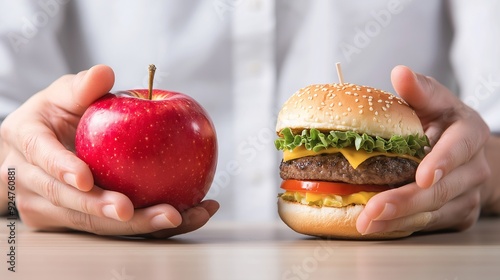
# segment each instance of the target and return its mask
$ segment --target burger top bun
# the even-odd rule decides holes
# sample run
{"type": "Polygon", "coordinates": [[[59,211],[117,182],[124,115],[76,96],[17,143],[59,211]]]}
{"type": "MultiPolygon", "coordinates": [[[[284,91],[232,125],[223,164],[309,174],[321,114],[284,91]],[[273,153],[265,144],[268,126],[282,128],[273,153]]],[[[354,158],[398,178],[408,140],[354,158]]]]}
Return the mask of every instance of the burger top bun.
{"type": "Polygon", "coordinates": [[[352,131],[380,137],[387,139],[394,135],[399,135],[403,136],[413,134],[424,135],[421,123],[414,111],[404,100],[388,92],[370,87],[351,84],[319,84],[305,87],[300,89],[285,102],[278,116],[276,129],[278,133],[284,128],[289,127],[295,132],[313,128],[324,131],[336,130],[341,131],[352,131]]]}

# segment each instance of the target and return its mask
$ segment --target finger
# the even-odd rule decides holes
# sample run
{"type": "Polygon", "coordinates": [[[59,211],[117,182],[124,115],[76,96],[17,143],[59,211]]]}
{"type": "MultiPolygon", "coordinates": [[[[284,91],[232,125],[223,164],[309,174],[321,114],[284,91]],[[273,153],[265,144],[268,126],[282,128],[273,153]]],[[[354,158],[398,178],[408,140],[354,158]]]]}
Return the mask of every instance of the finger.
{"type": "Polygon", "coordinates": [[[195,207],[189,209],[182,213],[182,223],[177,227],[172,229],[168,229],[156,232],[151,234],[152,237],[157,238],[165,238],[194,231],[200,228],[207,223],[210,218],[216,213],[219,208],[219,204],[213,200],[205,200],[195,207]]]}
{"type": "Polygon", "coordinates": [[[359,232],[364,233],[372,221],[384,221],[393,220],[404,217],[409,217],[416,214],[434,211],[441,208],[445,204],[464,193],[468,192],[472,189],[476,189],[487,177],[484,171],[484,163],[480,154],[472,160],[470,164],[459,167],[438,183],[433,188],[425,189],[421,189],[415,184],[410,184],[388,191],[380,193],[369,200],[364,210],[360,215],[357,221],[357,228],[359,232]]]}
{"type": "Polygon", "coordinates": [[[133,205],[129,198],[119,192],[106,191],[98,187],[94,187],[89,191],[84,193],[61,182],[46,173],[38,167],[25,163],[23,164],[18,164],[17,168],[19,174],[17,183],[20,191],[26,190],[37,194],[49,201],[52,205],[73,210],[87,214],[100,217],[106,217],[122,221],[126,221],[132,218],[134,211],[133,205]]]}
{"type": "Polygon", "coordinates": [[[364,234],[382,232],[405,231],[411,232],[424,231],[434,231],[446,229],[449,230],[464,230],[469,228],[476,223],[480,213],[480,198],[478,190],[471,190],[471,191],[461,195],[446,204],[441,208],[435,211],[417,213],[412,215],[391,220],[374,220],[370,222],[364,234]]]}
{"type": "Polygon", "coordinates": [[[410,106],[414,108],[419,117],[425,119],[435,119],[443,116],[443,113],[451,110],[455,110],[460,103],[459,99],[454,95],[444,86],[431,77],[427,77],[416,73],[406,66],[399,65],[394,68],[391,73],[391,80],[396,93],[407,102],[410,106]]]}
{"type": "Polygon", "coordinates": [[[23,203],[24,207],[21,215],[24,223],[28,226],[39,230],[58,231],[70,229],[102,235],[139,235],[154,232],[168,228],[173,228],[177,226],[181,223],[181,216],[175,208],[169,205],[163,204],[136,210],[131,220],[125,222],[94,216],[73,210],[55,206],[40,196],[33,196],[28,198],[30,204],[26,206],[27,203],[23,203]]]}
{"type": "Polygon", "coordinates": [[[411,105],[422,120],[428,136],[434,146],[431,152],[424,159],[417,170],[416,179],[417,184],[424,188],[428,188],[452,170],[466,162],[482,147],[489,137],[489,129],[479,115],[464,104],[445,87],[432,78],[415,73],[405,66],[396,66],[391,73],[393,85],[397,93],[411,105]]]}
{"type": "Polygon", "coordinates": [[[471,189],[471,190],[457,197],[436,211],[432,212],[433,215],[427,226],[422,230],[427,231],[433,231],[445,229],[456,230],[462,231],[468,229],[476,223],[479,217],[481,208],[480,201],[480,192],[476,189],[471,189]]]}
{"type": "Polygon", "coordinates": [[[432,147],[436,143],[443,132],[447,127],[451,121],[451,117],[449,116],[449,112],[453,112],[453,108],[459,103],[458,99],[446,88],[433,79],[413,72],[409,67],[399,65],[395,67],[391,73],[391,79],[396,92],[414,109],[421,120],[432,147]],[[443,116],[447,116],[445,121],[442,120],[443,116]]]}
{"type": "MultiPolygon", "coordinates": [[[[17,132],[18,134],[17,138],[22,140],[16,142],[16,149],[20,152],[27,162],[33,165],[38,166],[43,169],[46,173],[59,180],[82,191],[90,191],[94,185],[93,177],[88,165],[71,152],[65,148],[52,132],[46,126],[34,125],[27,125],[19,128],[17,132]]],[[[6,162],[12,162],[11,165],[15,165],[11,157],[7,157],[6,162]]],[[[17,153],[14,152],[10,154],[13,156],[17,153]]]]}
{"type": "Polygon", "coordinates": [[[80,72],[73,76],[69,75],[61,78],[52,84],[48,89],[44,90],[44,94],[48,99],[50,103],[54,104],[72,114],[80,117],[88,107],[96,100],[110,91],[114,84],[115,78],[113,70],[109,66],[103,65],[96,65],[85,71],[80,72]],[[62,91],[63,90],[72,94],[53,94],[62,91]]]}
{"type": "Polygon", "coordinates": [[[419,231],[427,227],[434,215],[430,212],[424,212],[422,213],[418,213],[413,215],[392,220],[380,220],[382,221],[374,220],[370,221],[366,229],[361,233],[364,235],[383,232],[392,232],[399,231],[414,232],[419,231]]]}
{"type": "MultiPolygon", "coordinates": [[[[482,148],[489,134],[489,130],[482,120],[478,117],[472,117],[468,119],[462,119],[452,124],[441,136],[439,140],[432,149],[420,163],[415,176],[417,184],[423,188],[427,188],[436,184],[439,180],[458,167],[470,161],[470,159],[479,153],[483,153],[482,148]]],[[[488,165],[482,164],[484,169],[482,173],[489,170],[488,165]]]]}

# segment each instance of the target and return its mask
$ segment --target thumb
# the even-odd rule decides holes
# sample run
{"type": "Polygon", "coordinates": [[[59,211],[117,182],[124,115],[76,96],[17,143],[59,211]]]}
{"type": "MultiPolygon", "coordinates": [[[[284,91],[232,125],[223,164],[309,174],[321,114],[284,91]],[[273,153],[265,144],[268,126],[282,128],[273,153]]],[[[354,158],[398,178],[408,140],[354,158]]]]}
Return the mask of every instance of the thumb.
{"type": "Polygon", "coordinates": [[[444,86],[434,79],[414,72],[408,67],[400,65],[394,68],[391,73],[391,80],[394,88],[398,95],[406,101],[413,108],[424,124],[428,121],[441,117],[451,110],[454,110],[459,103],[459,99],[444,86]]]}
{"type": "Polygon", "coordinates": [[[110,91],[114,84],[115,78],[113,70],[109,66],[103,65],[96,65],[89,69],[90,70],[83,71],[75,75],[72,85],[72,98],[75,106],[73,110],[73,114],[82,115],[85,110],[96,100],[110,91]]]}

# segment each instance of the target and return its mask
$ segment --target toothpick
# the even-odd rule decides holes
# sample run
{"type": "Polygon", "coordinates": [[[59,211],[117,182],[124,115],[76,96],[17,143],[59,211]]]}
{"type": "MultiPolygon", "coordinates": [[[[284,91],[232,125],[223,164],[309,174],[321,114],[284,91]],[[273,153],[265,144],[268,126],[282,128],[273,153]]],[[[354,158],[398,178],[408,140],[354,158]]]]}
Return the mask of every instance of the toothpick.
{"type": "Polygon", "coordinates": [[[337,72],[339,80],[340,85],[341,84],[344,84],[344,81],[342,72],[340,62],[337,62],[336,65],[337,72]]]}

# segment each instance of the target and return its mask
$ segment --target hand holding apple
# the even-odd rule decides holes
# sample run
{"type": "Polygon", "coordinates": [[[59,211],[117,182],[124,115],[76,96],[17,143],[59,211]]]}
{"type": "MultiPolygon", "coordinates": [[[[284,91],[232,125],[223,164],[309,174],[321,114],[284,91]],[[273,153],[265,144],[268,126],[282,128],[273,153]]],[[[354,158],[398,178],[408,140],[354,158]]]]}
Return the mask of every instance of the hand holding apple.
{"type": "Polygon", "coordinates": [[[151,88],[155,69],[151,65],[149,90],[143,89],[126,91],[113,94],[107,94],[92,104],[86,111],[79,122],[76,133],[75,146],[77,156],[87,163],[94,177],[95,184],[105,189],[120,192],[129,197],[137,209],[162,203],[169,204],[182,211],[200,203],[210,188],[215,172],[217,160],[217,144],[216,133],[212,122],[206,111],[192,98],[181,93],[151,88]]]}

